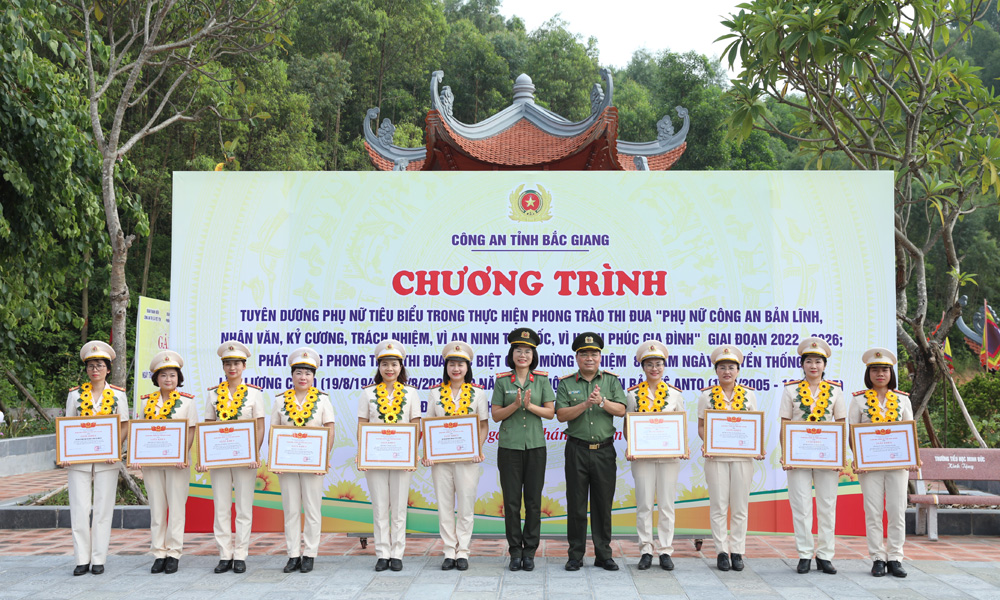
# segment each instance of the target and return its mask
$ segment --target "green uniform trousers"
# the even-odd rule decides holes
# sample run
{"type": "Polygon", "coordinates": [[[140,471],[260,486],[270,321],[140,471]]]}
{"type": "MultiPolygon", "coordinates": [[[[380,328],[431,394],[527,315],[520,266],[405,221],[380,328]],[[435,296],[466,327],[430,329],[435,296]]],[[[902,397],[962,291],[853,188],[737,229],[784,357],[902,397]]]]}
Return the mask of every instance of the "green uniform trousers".
{"type": "Polygon", "coordinates": [[[569,545],[568,558],[582,561],[586,548],[588,495],[590,504],[591,533],[597,560],[605,560],[612,558],[611,540],[612,532],[611,514],[616,482],[616,451],[613,444],[593,450],[574,442],[574,438],[568,438],[565,448],[565,468],[567,511],[567,536],[569,545]]]}
{"type": "Polygon", "coordinates": [[[541,496],[544,483],[547,457],[546,447],[518,450],[498,447],[497,457],[499,477],[503,495],[505,528],[511,558],[534,557],[540,541],[540,520],[541,496]],[[521,517],[522,495],[525,515],[522,531],[521,517]]]}

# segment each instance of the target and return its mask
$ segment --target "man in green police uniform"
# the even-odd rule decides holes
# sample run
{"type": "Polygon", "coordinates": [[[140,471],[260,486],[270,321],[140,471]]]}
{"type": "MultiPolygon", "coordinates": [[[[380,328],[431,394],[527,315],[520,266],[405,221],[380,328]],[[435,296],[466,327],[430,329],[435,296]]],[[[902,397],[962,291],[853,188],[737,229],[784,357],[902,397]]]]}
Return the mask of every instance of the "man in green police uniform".
{"type": "Polygon", "coordinates": [[[569,423],[566,430],[565,465],[567,507],[567,536],[569,544],[569,559],[565,566],[568,571],[580,570],[586,548],[586,537],[588,492],[590,503],[591,532],[595,550],[595,565],[611,571],[619,568],[612,558],[611,542],[611,512],[616,480],[616,452],[613,445],[615,430],[613,416],[623,417],[626,412],[626,397],[618,376],[600,369],[601,351],[604,345],[602,338],[596,333],[586,332],[577,336],[572,345],[579,371],[559,381],[556,397],[556,416],[559,421],[569,423]]]}

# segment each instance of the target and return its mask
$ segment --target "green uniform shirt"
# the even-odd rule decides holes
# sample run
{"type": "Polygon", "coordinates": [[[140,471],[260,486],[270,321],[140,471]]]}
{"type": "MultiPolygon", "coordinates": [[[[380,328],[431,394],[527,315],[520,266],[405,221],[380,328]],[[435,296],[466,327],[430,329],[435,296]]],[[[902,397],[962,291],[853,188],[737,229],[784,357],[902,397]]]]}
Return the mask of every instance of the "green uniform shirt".
{"type": "MultiPolygon", "coordinates": [[[[539,371],[533,371],[521,386],[516,380],[516,374],[512,372],[498,374],[492,397],[492,403],[504,408],[517,401],[517,392],[521,390],[522,400],[527,390],[531,391],[530,402],[537,406],[555,402],[555,397],[547,375],[539,371]]],[[[499,448],[522,450],[544,447],[545,441],[541,417],[529,411],[523,406],[500,423],[499,434],[499,448]]]]}
{"type": "MultiPolygon", "coordinates": [[[[626,405],[626,397],[622,386],[618,377],[610,372],[601,370],[589,382],[581,377],[579,372],[560,379],[556,395],[556,410],[574,406],[587,401],[595,386],[599,386],[601,396],[607,401],[615,402],[626,405]]],[[[566,435],[588,442],[600,442],[612,437],[616,431],[613,420],[613,416],[598,405],[593,405],[573,420],[567,422],[566,435]]]]}

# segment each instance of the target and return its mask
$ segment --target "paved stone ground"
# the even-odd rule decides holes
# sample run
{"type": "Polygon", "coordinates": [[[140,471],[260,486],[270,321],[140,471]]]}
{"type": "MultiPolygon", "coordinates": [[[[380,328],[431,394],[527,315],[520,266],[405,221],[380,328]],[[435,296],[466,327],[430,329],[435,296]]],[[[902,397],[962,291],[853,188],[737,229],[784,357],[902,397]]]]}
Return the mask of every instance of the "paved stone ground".
{"type": "Polygon", "coordinates": [[[635,569],[634,560],[619,572],[608,572],[588,566],[576,573],[564,572],[562,558],[538,558],[535,572],[509,573],[502,557],[474,557],[467,572],[441,572],[439,557],[406,557],[403,572],[375,573],[369,556],[319,556],[313,573],[282,574],[283,556],[250,556],[247,574],[212,574],[215,556],[187,556],[181,559],[179,572],[172,575],[151,575],[148,571],[151,561],[148,556],[116,556],[109,559],[108,571],[100,576],[72,577],[73,558],[66,556],[5,556],[0,559],[0,598],[77,598],[81,599],[172,598],[217,600],[267,598],[271,600],[300,599],[457,599],[578,600],[587,598],[620,600],[697,598],[702,600],[757,599],[875,598],[908,600],[956,598],[1000,599],[1000,573],[995,562],[914,561],[906,563],[910,576],[904,579],[870,577],[868,560],[836,560],[840,574],[831,576],[812,571],[807,576],[794,573],[795,559],[749,558],[744,572],[719,573],[708,558],[678,558],[673,573],[655,568],[641,573],[635,569]]]}

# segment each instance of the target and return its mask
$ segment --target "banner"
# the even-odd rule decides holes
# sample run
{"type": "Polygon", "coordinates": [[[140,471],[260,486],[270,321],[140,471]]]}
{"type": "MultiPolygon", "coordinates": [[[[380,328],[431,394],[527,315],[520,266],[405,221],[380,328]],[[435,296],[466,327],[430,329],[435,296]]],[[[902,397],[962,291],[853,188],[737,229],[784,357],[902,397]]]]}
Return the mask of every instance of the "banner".
{"type": "Polygon", "coordinates": [[[154,356],[158,353],[169,348],[170,308],[170,302],[140,296],[137,314],[136,333],[136,341],[134,357],[134,374],[132,408],[133,414],[141,396],[151,393],[157,390],[150,380],[150,373],[148,368],[154,356]]]}
{"type": "MultiPolygon", "coordinates": [[[[795,347],[804,336],[820,335],[834,348],[825,377],[844,382],[846,397],[863,386],[862,351],[873,346],[895,347],[891,172],[751,172],[231,173],[175,173],[171,299],[177,316],[171,327],[171,346],[185,358],[185,387],[204,407],[205,391],[224,377],[215,348],[233,338],[252,348],[244,380],[265,388],[267,401],[292,385],[286,355],[297,346],[311,345],[323,358],[315,385],[330,394],[337,418],[333,457],[325,485],[324,531],[371,531],[371,511],[364,476],[354,468],[358,397],[375,375],[374,347],[388,335],[407,347],[406,370],[426,403],[427,387],[442,380],[442,345],[460,338],[475,347],[474,379],[491,393],[497,372],[507,371],[505,333],[528,325],[541,334],[540,367],[553,381],[577,371],[570,342],[578,332],[596,331],[605,337],[602,367],[619,375],[627,387],[640,382],[643,373],[634,359],[637,343],[656,338],[669,348],[666,377],[684,393],[693,459],[682,462],[677,501],[677,533],[708,533],[708,499],[696,423],[699,390],[716,382],[708,354],[718,345],[736,345],[747,354],[739,381],[757,390],[759,409],[765,412],[767,460],[754,463],[750,530],[760,532],[790,531],[785,476],[779,465],[779,401],[784,381],[803,377],[795,347]]],[[[548,456],[543,502],[543,534],[565,532],[564,423],[545,422],[548,456]]],[[[476,532],[503,533],[502,502],[496,466],[497,426],[492,421],[476,506],[476,532]]],[[[430,469],[420,468],[411,479],[409,530],[437,532],[436,502],[430,469]]],[[[614,532],[634,534],[634,490],[620,432],[614,532]]],[[[254,529],[282,529],[277,476],[260,469],[254,529]]],[[[839,513],[838,533],[864,533],[857,482],[844,477],[839,513]]],[[[192,473],[192,503],[211,502],[208,474],[192,473]]],[[[210,531],[212,511],[189,511],[188,529],[210,531]]]]}

